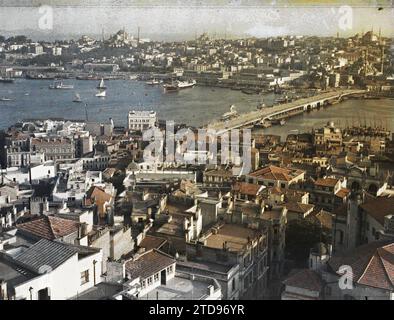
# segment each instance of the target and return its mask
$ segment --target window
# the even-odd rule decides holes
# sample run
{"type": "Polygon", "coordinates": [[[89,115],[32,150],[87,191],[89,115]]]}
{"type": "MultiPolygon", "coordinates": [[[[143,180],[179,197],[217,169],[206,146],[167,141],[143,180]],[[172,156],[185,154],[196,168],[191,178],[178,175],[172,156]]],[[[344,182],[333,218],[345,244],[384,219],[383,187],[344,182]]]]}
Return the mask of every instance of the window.
{"type": "Polygon", "coordinates": [[[232,293],[234,290],[235,292],[236,286],[235,278],[232,279],[232,284],[231,289],[232,293]]]}
{"type": "Polygon", "coordinates": [[[159,275],[157,272],[154,276],[154,280],[156,283],[159,279],[159,275]]]}
{"type": "Polygon", "coordinates": [[[152,277],[149,277],[147,280],[147,285],[150,286],[151,286],[153,282],[152,277]]]}
{"type": "Polygon", "coordinates": [[[81,272],[81,285],[82,285],[89,282],[89,270],[84,270],[86,271],[81,272]]]}

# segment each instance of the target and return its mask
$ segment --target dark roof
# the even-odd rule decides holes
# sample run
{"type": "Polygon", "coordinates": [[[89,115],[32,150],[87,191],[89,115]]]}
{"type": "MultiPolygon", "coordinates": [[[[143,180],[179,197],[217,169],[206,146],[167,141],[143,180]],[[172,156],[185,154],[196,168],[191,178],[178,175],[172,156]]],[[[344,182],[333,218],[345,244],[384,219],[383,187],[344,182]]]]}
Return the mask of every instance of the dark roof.
{"type": "Polygon", "coordinates": [[[394,214],[394,197],[379,197],[372,199],[368,199],[362,204],[360,206],[367,214],[371,216],[382,225],[384,225],[384,217],[387,215],[394,214]]]}
{"type": "Polygon", "coordinates": [[[144,279],[153,275],[175,263],[176,260],[170,256],[156,249],[153,249],[143,254],[136,259],[127,261],[125,267],[128,277],[132,280],[138,277],[144,279]]]}
{"type": "Polygon", "coordinates": [[[141,247],[145,248],[147,252],[148,251],[154,249],[160,249],[167,241],[166,239],[150,235],[146,235],[144,239],[141,241],[140,246],[141,247]]]}
{"type": "Polygon", "coordinates": [[[294,270],[287,279],[283,281],[285,285],[319,292],[323,289],[323,282],[319,275],[315,271],[308,269],[302,269],[300,270],[294,270]]]}
{"type": "Polygon", "coordinates": [[[38,273],[42,273],[49,269],[50,270],[55,269],[64,263],[74,255],[78,253],[76,249],[61,243],[56,242],[45,239],[42,239],[27,249],[13,257],[14,261],[31,270],[38,273]]]}

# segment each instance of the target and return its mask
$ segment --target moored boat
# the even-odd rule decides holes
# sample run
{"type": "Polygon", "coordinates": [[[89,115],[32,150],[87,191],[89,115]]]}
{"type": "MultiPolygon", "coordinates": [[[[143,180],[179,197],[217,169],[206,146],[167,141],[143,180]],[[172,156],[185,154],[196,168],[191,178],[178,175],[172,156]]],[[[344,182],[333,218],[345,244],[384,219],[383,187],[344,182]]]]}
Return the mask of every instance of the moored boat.
{"type": "Polygon", "coordinates": [[[72,89],[75,87],[72,85],[66,85],[64,84],[60,81],[56,81],[51,85],[50,84],[49,89],[72,89]]]}

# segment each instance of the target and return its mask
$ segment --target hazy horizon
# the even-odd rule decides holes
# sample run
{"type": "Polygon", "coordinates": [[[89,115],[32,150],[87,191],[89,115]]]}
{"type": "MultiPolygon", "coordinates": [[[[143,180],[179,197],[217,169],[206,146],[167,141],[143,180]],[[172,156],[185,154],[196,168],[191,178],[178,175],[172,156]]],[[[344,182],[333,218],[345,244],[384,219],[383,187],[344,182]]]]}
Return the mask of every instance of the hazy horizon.
{"type": "Polygon", "coordinates": [[[49,30],[39,29],[39,21],[43,14],[37,6],[2,6],[0,12],[0,34],[7,36],[23,34],[35,40],[71,39],[86,34],[100,39],[104,28],[105,38],[123,28],[129,33],[136,35],[138,25],[141,29],[141,38],[148,38],[155,40],[171,41],[193,39],[196,35],[207,31],[211,36],[224,37],[262,37],[292,35],[317,36],[335,36],[338,31],[341,37],[345,37],[373,29],[377,32],[380,27],[383,36],[390,37],[394,35],[394,9],[386,7],[380,10],[376,7],[353,7],[351,19],[346,28],[341,27],[340,22],[344,20],[344,13],[340,6],[322,7],[278,6],[278,7],[234,5],[211,6],[177,5],[159,5],[153,6],[133,5],[110,6],[107,0],[105,5],[70,6],[60,5],[53,7],[53,29],[49,30]]]}

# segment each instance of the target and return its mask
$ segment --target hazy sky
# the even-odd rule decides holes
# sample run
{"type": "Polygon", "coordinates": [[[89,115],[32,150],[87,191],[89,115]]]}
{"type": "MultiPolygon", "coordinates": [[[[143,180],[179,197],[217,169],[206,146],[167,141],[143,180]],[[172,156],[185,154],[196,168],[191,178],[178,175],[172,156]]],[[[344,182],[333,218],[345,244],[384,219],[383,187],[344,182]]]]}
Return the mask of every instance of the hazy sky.
{"type": "Polygon", "coordinates": [[[337,6],[326,6],[314,7],[303,5],[286,7],[283,1],[275,7],[256,5],[251,1],[234,0],[222,1],[193,1],[192,4],[205,2],[203,6],[181,4],[187,1],[171,1],[171,7],[158,0],[152,1],[125,1],[91,0],[80,6],[81,1],[57,1],[57,6],[53,7],[53,28],[48,30],[39,28],[39,22],[47,11],[40,11],[36,1],[19,1],[19,7],[12,6],[12,1],[0,0],[0,32],[7,35],[24,32],[35,38],[50,38],[57,37],[61,38],[86,34],[99,36],[103,27],[106,36],[124,27],[129,33],[136,33],[137,26],[141,26],[141,36],[156,39],[171,40],[193,38],[196,33],[208,32],[216,35],[253,36],[260,37],[282,35],[335,35],[337,31],[342,35],[346,36],[369,30],[373,27],[376,32],[381,27],[384,36],[394,36],[394,9],[387,6],[380,10],[376,7],[354,6],[351,10],[337,6]],[[75,3],[69,7],[64,3],[75,3]]]}

